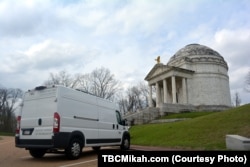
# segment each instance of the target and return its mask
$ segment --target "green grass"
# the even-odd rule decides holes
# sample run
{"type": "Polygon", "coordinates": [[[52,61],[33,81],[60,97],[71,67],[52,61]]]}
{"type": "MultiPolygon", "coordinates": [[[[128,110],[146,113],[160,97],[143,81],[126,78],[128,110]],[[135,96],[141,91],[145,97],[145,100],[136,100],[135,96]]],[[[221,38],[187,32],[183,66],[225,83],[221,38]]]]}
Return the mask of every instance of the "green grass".
{"type": "Polygon", "coordinates": [[[170,114],[164,116],[159,119],[166,119],[181,118],[194,118],[202,116],[204,116],[215,113],[215,112],[208,111],[206,112],[188,112],[184,113],[170,114]]]}
{"type": "Polygon", "coordinates": [[[15,134],[14,133],[4,132],[0,132],[0,139],[2,135],[3,136],[14,136],[15,134]]]}
{"type": "Polygon", "coordinates": [[[221,150],[226,149],[225,138],[226,134],[236,134],[241,135],[246,137],[250,137],[250,104],[239,107],[221,112],[217,112],[184,121],[171,123],[155,124],[139,125],[131,127],[130,131],[131,135],[131,144],[143,145],[154,146],[161,146],[173,148],[193,149],[210,150],[221,150]]]}
{"type": "Polygon", "coordinates": [[[2,139],[1,135],[2,136],[14,136],[15,134],[14,133],[4,132],[0,132],[0,139],[1,141],[2,139]]]}

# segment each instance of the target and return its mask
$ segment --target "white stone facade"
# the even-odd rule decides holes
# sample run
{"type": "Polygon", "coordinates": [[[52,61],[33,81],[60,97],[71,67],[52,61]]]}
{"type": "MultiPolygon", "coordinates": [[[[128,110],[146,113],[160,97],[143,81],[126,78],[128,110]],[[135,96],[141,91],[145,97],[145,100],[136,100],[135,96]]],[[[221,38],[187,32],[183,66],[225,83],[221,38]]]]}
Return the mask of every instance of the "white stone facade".
{"type": "MultiPolygon", "coordinates": [[[[230,107],[231,105],[230,90],[229,85],[228,68],[227,64],[223,57],[217,52],[206,46],[197,44],[190,44],[181,49],[173,56],[172,56],[167,64],[157,63],[148,74],[145,79],[148,82],[150,90],[150,95],[149,99],[152,99],[152,87],[155,86],[156,88],[156,107],[160,107],[170,103],[173,104],[184,104],[196,106],[221,106],[230,107]]],[[[150,103],[151,108],[153,103],[150,103]]]]}

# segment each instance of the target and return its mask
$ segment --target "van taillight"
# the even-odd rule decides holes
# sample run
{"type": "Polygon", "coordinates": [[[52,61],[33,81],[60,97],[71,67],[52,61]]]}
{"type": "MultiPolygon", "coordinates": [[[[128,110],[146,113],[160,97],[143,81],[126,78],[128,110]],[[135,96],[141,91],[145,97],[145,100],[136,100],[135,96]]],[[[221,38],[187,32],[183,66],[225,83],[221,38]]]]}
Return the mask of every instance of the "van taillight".
{"type": "Polygon", "coordinates": [[[53,126],[53,130],[54,134],[55,132],[59,132],[60,130],[60,116],[56,111],[54,114],[53,126]]]}
{"type": "Polygon", "coordinates": [[[18,116],[17,119],[16,132],[16,134],[19,134],[20,130],[21,116],[18,116]]]}

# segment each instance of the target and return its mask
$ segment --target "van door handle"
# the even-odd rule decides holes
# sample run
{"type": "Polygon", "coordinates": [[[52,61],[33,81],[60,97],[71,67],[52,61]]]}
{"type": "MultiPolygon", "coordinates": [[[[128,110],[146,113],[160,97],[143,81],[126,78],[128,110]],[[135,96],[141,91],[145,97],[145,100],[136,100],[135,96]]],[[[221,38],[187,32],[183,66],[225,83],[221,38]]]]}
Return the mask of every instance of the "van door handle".
{"type": "Polygon", "coordinates": [[[118,123],[116,127],[118,130],[119,126],[118,123]]]}
{"type": "Polygon", "coordinates": [[[115,124],[113,124],[113,129],[115,129],[115,124]]]}
{"type": "Polygon", "coordinates": [[[41,126],[42,124],[42,119],[40,117],[38,120],[38,125],[41,126]]]}

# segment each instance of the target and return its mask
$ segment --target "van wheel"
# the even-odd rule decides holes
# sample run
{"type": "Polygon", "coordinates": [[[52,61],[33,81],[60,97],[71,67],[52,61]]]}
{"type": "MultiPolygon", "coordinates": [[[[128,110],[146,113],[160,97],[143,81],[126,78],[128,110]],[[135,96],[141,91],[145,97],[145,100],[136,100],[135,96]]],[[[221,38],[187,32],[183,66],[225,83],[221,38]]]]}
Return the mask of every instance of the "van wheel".
{"type": "Polygon", "coordinates": [[[99,146],[95,146],[91,148],[95,151],[99,151],[101,147],[99,146]]]}
{"type": "Polygon", "coordinates": [[[29,151],[30,155],[35,158],[41,158],[45,155],[46,151],[47,150],[41,149],[32,149],[30,150],[29,151]]]}
{"type": "Polygon", "coordinates": [[[81,141],[79,140],[81,139],[75,138],[71,140],[69,145],[66,149],[66,156],[70,159],[74,160],[79,158],[82,152],[82,150],[83,146],[81,141]]]}
{"type": "Polygon", "coordinates": [[[126,134],[123,138],[121,146],[120,145],[121,150],[129,150],[130,146],[130,137],[127,135],[126,134]]]}

